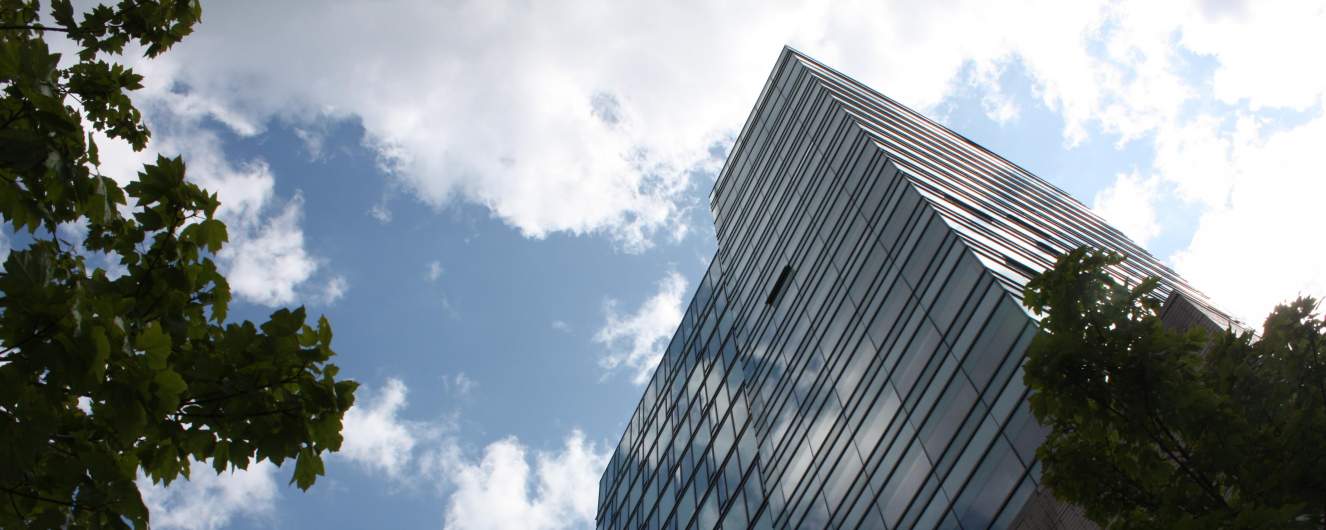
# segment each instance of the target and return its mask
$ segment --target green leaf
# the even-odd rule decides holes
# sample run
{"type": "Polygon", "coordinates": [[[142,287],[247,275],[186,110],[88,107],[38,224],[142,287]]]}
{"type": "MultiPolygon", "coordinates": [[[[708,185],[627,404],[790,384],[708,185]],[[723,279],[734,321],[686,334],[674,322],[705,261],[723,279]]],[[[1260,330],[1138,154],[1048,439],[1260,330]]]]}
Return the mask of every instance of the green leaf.
{"type": "Polygon", "coordinates": [[[312,441],[319,446],[328,448],[334,450],[339,449],[342,441],[341,433],[342,427],[342,423],[341,418],[337,415],[328,414],[321,418],[310,422],[309,427],[312,441]]]}
{"type": "Polygon", "coordinates": [[[48,155],[45,140],[39,132],[33,130],[17,129],[0,129],[0,167],[10,168],[15,171],[26,172],[38,167],[45,161],[48,155]]]}
{"type": "Polygon", "coordinates": [[[230,442],[222,441],[217,443],[212,456],[212,464],[215,471],[219,474],[226,470],[230,462],[230,442]]]}
{"type": "Polygon", "coordinates": [[[135,348],[144,352],[149,367],[155,370],[160,370],[166,368],[172,345],[170,337],[162,331],[160,324],[156,320],[146,324],[135,341],[135,348]]]}
{"type": "Polygon", "coordinates": [[[154,381],[156,384],[156,397],[160,400],[161,404],[162,410],[175,410],[179,405],[179,396],[189,387],[183,378],[176,372],[167,368],[157,372],[154,377],[154,381]]]}
{"type": "Polygon", "coordinates": [[[92,339],[94,347],[94,356],[91,363],[89,371],[89,375],[92,380],[98,382],[104,378],[106,368],[106,364],[110,355],[110,344],[104,328],[100,326],[94,326],[91,330],[90,335],[92,339]]]}
{"type": "Polygon", "coordinates": [[[219,251],[228,240],[228,235],[226,227],[221,221],[213,219],[209,219],[202,222],[204,242],[210,253],[215,253],[219,251]]]}
{"type": "Polygon", "coordinates": [[[1161,285],[1154,277],[1131,286],[1115,279],[1109,268],[1122,262],[1119,255],[1082,248],[1062,256],[1056,266],[1028,282],[1025,304],[1042,317],[1041,330],[1027,349],[1024,375],[1034,416],[1049,431],[1036,453],[1043,466],[1042,484],[1062,500],[1078,505],[1095,521],[1115,528],[1307,528],[1322,520],[1321,496],[1326,492],[1311,484],[1326,472],[1326,395],[1320,391],[1326,368],[1316,361],[1326,324],[1315,314],[1316,301],[1280,307],[1267,318],[1261,338],[1254,343],[1250,333],[1209,334],[1199,329],[1173,329],[1161,316],[1162,303],[1153,294],[1161,285]],[[1298,429],[1303,416],[1321,418],[1312,428],[1298,429]],[[1297,398],[1313,394],[1309,402],[1297,398]]]}
{"type": "Polygon", "coordinates": [[[318,333],[320,342],[324,345],[330,346],[333,336],[331,326],[325,316],[320,316],[318,323],[318,333]]]}
{"type": "Polygon", "coordinates": [[[313,485],[318,476],[324,475],[324,465],[321,457],[310,448],[304,447],[299,451],[293,476],[291,482],[302,490],[306,490],[313,485]]]}
{"type": "MultiPolygon", "coordinates": [[[[127,442],[136,438],[147,421],[146,412],[133,394],[126,397],[122,394],[115,399],[108,400],[106,406],[106,414],[110,419],[110,423],[117,438],[123,442],[127,442]]],[[[99,412],[96,416],[102,416],[99,412]]]]}
{"type": "Polygon", "coordinates": [[[51,14],[54,21],[60,26],[68,28],[76,28],[77,26],[74,18],[72,5],[69,0],[53,0],[51,6],[51,14]]]}
{"type": "Polygon", "coordinates": [[[297,334],[299,346],[306,348],[309,348],[317,344],[318,336],[314,330],[310,327],[306,326],[297,334]]]}
{"type": "Polygon", "coordinates": [[[126,66],[137,58],[120,56],[132,42],[135,53],[159,55],[188,35],[202,14],[197,0],[136,0],[74,6],[70,0],[50,0],[44,13],[37,1],[7,2],[0,11],[6,25],[58,24],[68,32],[8,30],[0,44],[0,218],[23,235],[0,271],[0,341],[14,346],[0,366],[0,432],[0,486],[13,493],[0,501],[0,528],[147,528],[148,512],[134,484],[140,473],[165,481],[188,472],[188,460],[210,458],[213,469],[244,468],[252,461],[297,459],[297,484],[306,488],[324,472],[320,452],[338,447],[343,411],[353,402],[354,381],[337,380],[329,349],[330,327],[323,319],[314,330],[302,309],[282,309],[260,327],[248,320],[227,324],[230,288],[212,260],[228,240],[226,226],[214,216],[220,204],[217,194],[187,179],[184,159],[159,157],[136,174],[104,175],[96,139],[104,135],[143,149],[151,135],[129,93],[144,86],[143,77],[126,66]],[[77,222],[88,229],[81,241],[58,241],[58,225],[77,222]],[[102,254],[125,270],[114,278],[88,263],[102,254]],[[57,36],[78,52],[64,57],[51,51],[45,39],[57,36]],[[91,415],[78,410],[82,397],[91,399],[91,415]],[[317,343],[299,348],[300,339],[317,343]]]}

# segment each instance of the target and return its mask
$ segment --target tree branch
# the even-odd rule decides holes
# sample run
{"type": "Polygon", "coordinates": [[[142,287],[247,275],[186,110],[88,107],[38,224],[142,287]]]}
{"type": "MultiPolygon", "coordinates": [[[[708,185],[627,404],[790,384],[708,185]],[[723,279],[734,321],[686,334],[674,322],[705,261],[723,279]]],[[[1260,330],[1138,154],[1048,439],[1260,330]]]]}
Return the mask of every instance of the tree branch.
{"type": "Polygon", "coordinates": [[[244,390],[223,394],[191,399],[181,403],[180,408],[192,405],[201,405],[218,401],[222,401],[272,388],[278,386],[295,382],[307,367],[301,367],[299,374],[275,382],[253,387],[244,390]]]}
{"type": "Polygon", "coordinates": [[[1192,458],[1183,445],[1172,433],[1160,418],[1156,416],[1154,408],[1151,403],[1151,387],[1147,373],[1147,364],[1142,364],[1141,376],[1143,391],[1143,406],[1146,413],[1146,418],[1160,433],[1164,435],[1183,458],[1177,458],[1164,442],[1151,433],[1151,429],[1144,429],[1165,454],[1209,496],[1220,506],[1227,510],[1231,509],[1223,495],[1217,491],[1209,478],[1199,471],[1193,469],[1190,465],[1192,458]]]}
{"type": "Polygon", "coordinates": [[[0,486],[0,491],[3,491],[9,494],[36,500],[65,506],[77,509],[84,509],[79,507],[74,503],[46,497],[34,494],[27,493],[16,489],[5,486],[0,486]]]}
{"type": "Polygon", "coordinates": [[[271,409],[246,413],[234,414],[204,414],[184,412],[179,412],[180,416],[195,418],[213,419],[230,418],[253,418],[279,414],[290,414],[298,411],[302,407],[292,407],[283,409],[271,409]]]}
{"type": "Polygon", "coordinates": [[[32,25],[10,24],[8,25],[0,25],[0,30],[21,31],[50,31],[63,32],[67,33],[71,31],[69,28],[54,26],[46,26],[38,24],[32,25]]]}
{"type": "Polygon", "coordinates": [[[5,356],[49,332],[52,328],[56,326],[57,322],[52,321],[44,327],[28,337],[1,351],[0,352],[0,356],[5,356]]]}

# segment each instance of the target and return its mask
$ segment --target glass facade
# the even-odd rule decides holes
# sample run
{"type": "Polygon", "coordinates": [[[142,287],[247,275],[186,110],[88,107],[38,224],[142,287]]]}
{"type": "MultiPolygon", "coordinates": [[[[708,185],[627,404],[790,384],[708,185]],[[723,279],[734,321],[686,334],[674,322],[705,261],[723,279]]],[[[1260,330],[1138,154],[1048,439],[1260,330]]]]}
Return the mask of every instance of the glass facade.
{"type": "Polygon", "coordinates": [[[1164,293],[1182,295],[1194,314],[1221,317],[1198,292],[1066,193],[907,108],[790,49],[784,50],[710,195],[720,246],[600,481],[598,529],[971,528],[1029,527],[1026,507],[1038,498],[1036,450],[1045,433],[1028,412],[1020,368],[1037,323],[1018,303],[1025,280],[1051,264],[1057,253],[1083,244],[1114,249],[1130,257],[1116,273],[1124,278],[1162,277],[1164,293]]]}

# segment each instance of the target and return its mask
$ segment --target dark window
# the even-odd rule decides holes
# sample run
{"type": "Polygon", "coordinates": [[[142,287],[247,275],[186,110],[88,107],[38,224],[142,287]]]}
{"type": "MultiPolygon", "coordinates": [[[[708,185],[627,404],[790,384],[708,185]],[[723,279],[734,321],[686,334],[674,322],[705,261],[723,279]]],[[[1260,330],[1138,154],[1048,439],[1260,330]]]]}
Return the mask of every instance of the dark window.
{"type": "Polygon", "coordinates": [[[791,265],[785,265],[779,275],[766,300],[766,304],[772,305],[775,301],[790,277],[793,270],[791,265]]]}

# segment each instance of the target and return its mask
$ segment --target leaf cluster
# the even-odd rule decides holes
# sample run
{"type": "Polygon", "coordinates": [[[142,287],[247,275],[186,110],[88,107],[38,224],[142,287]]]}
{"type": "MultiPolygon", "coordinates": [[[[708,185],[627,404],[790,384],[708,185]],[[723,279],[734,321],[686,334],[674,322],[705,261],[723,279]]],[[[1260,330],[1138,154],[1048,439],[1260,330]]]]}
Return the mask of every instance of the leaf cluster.
{"type": "Polygon", "coordinates": [[[160,54],[189,34],[202,15],[197,0],[124,0],[114,6],[99,5],[76,15],[68,0],[52,1],[47,15],[59,26],[43,25],[37,1],[0,0],[0,217],[29,242],[10,253],[0,274],[0,527],[146,527],[149,517],[134,482],[140,474],[159,484],[190,476],[190,461],[207,461],[217,473],[265,460],[278,464],[294,458],[293,483],[306,490],[323,472],[322,454],[340,448],[343,413],[353,404],[356,382],[337,378],[330,324],[323,318],[310,325],[303,308],[275,311],[266,323],[229,322],[230,289],[214,258],[228,240],[225,224],[215,216],[219,199],[188,180],[182,159],[160,157],[123,185],[101,173],[92,129],[142,149],[150,136],[128,94],[141,86],[142,77],[122,65],[106,61],[136,43],[148,57],[160,54]],[[81,50],[67,66],[46,44],[52,34],[72,40],[81,50]],[[58,237],[60,226],[71,223],[87,227],[83,240],[72,244],[58,237]],[[115,274],[89,264],[89,256],[120,264],[115,274]]]}
{"type": "Polygon", "coordinates": [[[1197,327],[1183,333],[1163,325],[1154,278],[1129,287],[1108,272],[1124,260],[1117,254],[1080,248],[1061,257],[1055,267],[1029,282],[1023,303],[1041,317],[1042,331],[1029,347],[1024,378],[1031,391],[1030,409],[1051,432],[1037,454],[1043,465],[1043,483],[1060,498],[1083,507],[1088,517],[1108,528],[1321,528],[1326,521],[1326,361],[1321,354],[1323,324],[1313,299],[1302,298],[1276,308],[1266,320],[1259,340],[1250,333],[1209,333],[1197,327]]]}

